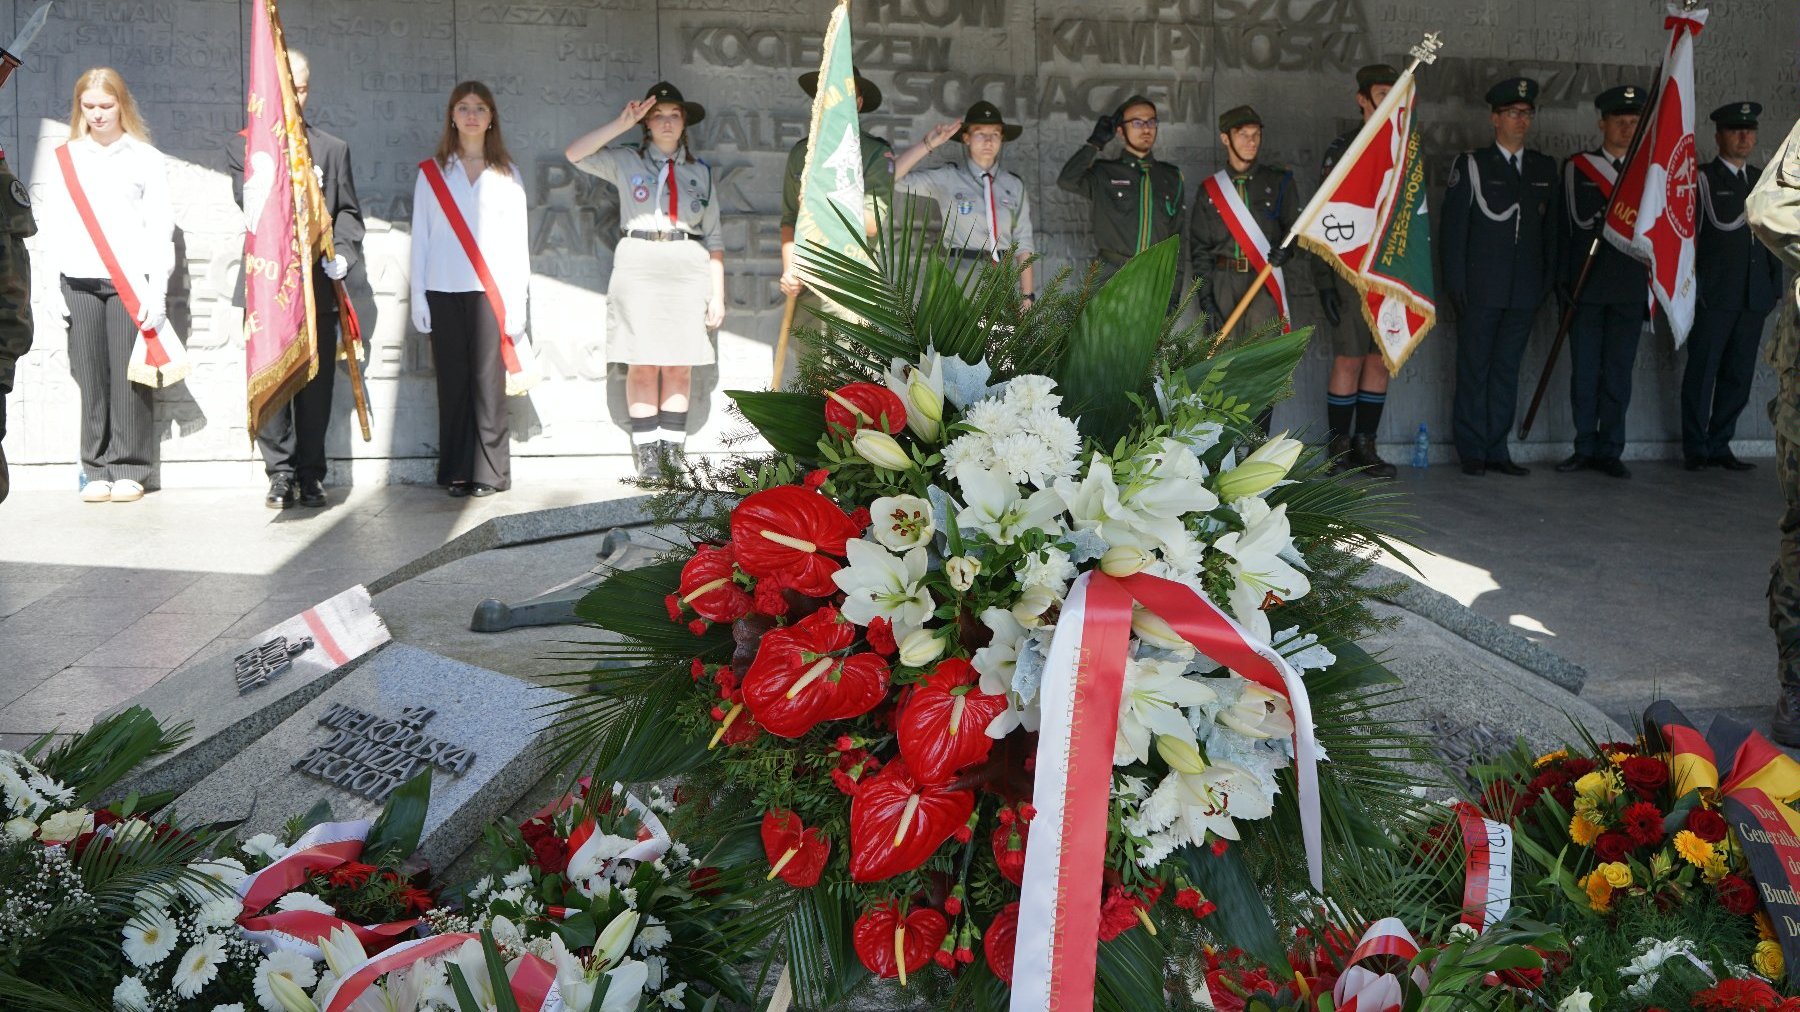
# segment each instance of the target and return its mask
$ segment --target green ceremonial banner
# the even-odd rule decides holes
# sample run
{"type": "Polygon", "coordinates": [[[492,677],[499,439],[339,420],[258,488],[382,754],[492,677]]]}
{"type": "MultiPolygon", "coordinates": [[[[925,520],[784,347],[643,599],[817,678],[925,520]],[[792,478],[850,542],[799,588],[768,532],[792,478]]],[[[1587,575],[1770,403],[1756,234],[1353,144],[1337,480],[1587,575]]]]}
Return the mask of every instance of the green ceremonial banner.
{"type": "Polygon", "coordinates": [[[847,3],[840,3],[834,10],[825,35],[818,85],[812,112],[806,160],[802,174],[795,239],[802,247],[812,242],[866,261],[863,245],[864,223],[864,181],[856,89],[852,58],[853,50],[847,3]]]}

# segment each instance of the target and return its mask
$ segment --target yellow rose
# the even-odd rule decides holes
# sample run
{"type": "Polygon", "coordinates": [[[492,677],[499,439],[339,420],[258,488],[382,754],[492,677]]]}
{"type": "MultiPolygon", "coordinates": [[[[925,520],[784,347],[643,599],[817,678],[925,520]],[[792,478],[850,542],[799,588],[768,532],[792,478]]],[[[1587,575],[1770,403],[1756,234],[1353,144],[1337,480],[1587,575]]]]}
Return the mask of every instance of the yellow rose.
{"type": "Polygon", "coordinates": [[[93,828],[93,817],[85,808],[59,812],[46,819],[41,825],[39,835],[40,840],[47,845],[72,841],[93,828]]]}
{"type": "Polygon", "coordinates": [[[1608,883],[1615,888],[1622,888],[1631,884],[1632,874],[1628,865],[1622,862],[1608,862],[1597,866],[1596,871],[1604,876],[1608,883]]]}
{"type": "Polygon", "coordinates": [[[1575,843],[1584,847],[1591,847],[1604,828],[1603,826],[1590,820],[1582,815],[1578,814],[1572,818],[1570,825],[1570,834],[1575,843]]]}
{"type": "Polygon", "coordinates": [[[1597,870],[1587,877],[1584,883],[1589,900],[1591,908],[1598,912],[1606,912],[1610,907],[1613,887],[1604,874],[1597,870]]]}
{"type": "Polygon", "coordinates": [[[1696,867],[1703,867],[1715,852],[1713,846],[1690,831],[1685,829],[1676,834],[1673,843],[1678,854],[1690,864],[1696,867]]]}
{"type": "Polygon", "coordinates": [[[1772,940],[1758,941],[1752,959],[1752,966],[1760,975],[1771,980],[1781,980],[1785,971],[1785,962],[1779,943],[1772,940]]]}
{"type": "Polygon", "coordinates": [[[1574,783],[1578,794],[1601,802],[1610,801],[1616,797],[1621,786],[1618,776],[1615,772],[1596,770],[1581,777],[1574,783]]]}

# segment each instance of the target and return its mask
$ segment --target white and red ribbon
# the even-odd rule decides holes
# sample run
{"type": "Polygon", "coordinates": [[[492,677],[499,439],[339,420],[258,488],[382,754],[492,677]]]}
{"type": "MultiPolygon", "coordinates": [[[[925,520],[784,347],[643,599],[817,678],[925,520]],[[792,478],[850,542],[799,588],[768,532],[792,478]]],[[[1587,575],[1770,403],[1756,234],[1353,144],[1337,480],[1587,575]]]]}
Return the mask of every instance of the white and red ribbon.
{"type": "Polygon", "coordinates": [[[1465,855],[1465,881],[1461,922],[1481,933],[1505,916],[1509,909],[1512,890],[1513,837],[1510,825],[1484,818],[1476,807],[1461,801],[1455,807],[1465,855]]]}
{"type": "Polygon", "coordinates": [[[1065,603],[1045,663],[1033,802],[1036,809],[1026,850],[1011,1005],[1014,1012],[1092,1008],[1108,811],[1113,785],[1113,755],[1134,601],[1165,621],[1204,656],[1287,698],[1293,712],[1302,835],[1314,888],[1322,886],[1322,851],[1317,764],[1322,757],[1314,733],[1310,703],[1299,675],[1271,647],[1258,641],[1193,587],[1141,573],[1120,579],[1089,571],[1076,580],[1065,603]]]}
{"type": "MultiPolygon", "coordinates": [[[[1268,240],[1239,196],[1227,170],[1221,170],[1203,181],[1203,188],[1255,272],[1260,273],[1267,264],[1270,248],[1268,240]]],[[[1281,267],[1271,269],[1265,285],[1278,308],[1284,333],[1291,331],[1291,315],[1286,294],[1285,276],[1281,267]]]]}
{"type": "Polygon", "coordinates": [[[262,912],[279,898],[305,884],[312,874],[328,871],[360,858],[371,823],[367,819],[315,825],[297,840],[285,856],[265,868],[244,878],[237,887],[243,910],[237,922],[242,935],[267,951],[289,950],[317,961],[324,958],[318,943],[340,928],[351,930],[366,949],[382,950],[414,931],[422,921],[411,919],[374,925],[360,925],[314,910],[262,912]]]}
{"type": "MultiPolygon", "coordinates": [[[[1333,997],[1337,1012],[1400,1012],[1404,999],[1404,987],[1398,975],[1419,954],[1420,946],[1398,918],[1388,917],[1377,921],[1366,930],[1333,988],[1333,997]]],[[[1423,967],[1414,966],[1409,976],[1421,992],[1429,987],[1429,978],[1423,967]]]]}
{"type": "MultiPolygon", "coordinates": [[[[325,1012],[346,1012],[385,975],[437,959],[450,958],[468,941],[480,941],[480,935],[472,933],[452,933],[404,942],[381,954],[372,956],[348,970],[321,998],[318,1006],[325,1012]]],[[[564,1007],[556,995],[554,966],[540,957],[526,953],[510,971],[509,984],[514,999],[524,1012],[546,1012],[564,1007]]]]}

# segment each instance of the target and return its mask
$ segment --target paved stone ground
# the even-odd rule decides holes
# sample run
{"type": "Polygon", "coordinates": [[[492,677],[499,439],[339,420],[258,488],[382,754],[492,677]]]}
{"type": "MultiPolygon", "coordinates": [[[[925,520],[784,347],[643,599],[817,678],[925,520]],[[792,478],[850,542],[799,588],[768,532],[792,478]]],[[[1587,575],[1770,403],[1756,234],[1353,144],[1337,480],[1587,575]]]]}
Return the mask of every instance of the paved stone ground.
{"type": "MultiPolygon", "coordinates": [[[[272,512],[243,490],[178,490],[158,493],[135,505],[81,505],[72,492],[18,492],[0,510],[0,747],[16,747],[34,733],[78,727],[207,650],[220,650],[355,583],[373,581],[494,515],[633,494],[627,485],[596,481],[586,485],[520,490],[481,500],[451,500],[432,487],[385,486],[335,490],[331,509],[272,512]]],[[[1584,699],[1627,726],[1658,693],[1672,697],[1701,722],[1722,711],[1766,728],[1774,699],[1774,650],[1763,597],[1781,502],[1769,461],[1752,473],[1684,472],[1671,462],[1633,462],[1635,478],[1622,482],[1592,473],[1560,475],[1540,466],[1526,479],[1464,477],[1454,466],[1402,471],[1399,487],[1406,492],[1424,582],[1588,669],[1584,699]]],[[[578,575],[593,562],[594,544],[557,547],[495,596],[516,599],[578,575]]],[[[441,605],[452,625],[463,625],[479,593],[452,567],[386,595],[415,608],[433,594],[455,593],[441,605]]],[[[492,642],[525,648],[522,634],[504,634],[492,642]]]]}

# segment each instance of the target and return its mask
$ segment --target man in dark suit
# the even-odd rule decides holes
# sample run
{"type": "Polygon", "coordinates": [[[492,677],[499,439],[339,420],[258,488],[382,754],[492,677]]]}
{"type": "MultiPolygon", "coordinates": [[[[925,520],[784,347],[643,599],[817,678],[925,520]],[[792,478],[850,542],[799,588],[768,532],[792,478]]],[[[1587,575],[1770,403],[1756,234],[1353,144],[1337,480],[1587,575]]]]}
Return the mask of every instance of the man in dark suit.
{"type": "Polygon", "coordinates": [[[1764,323],[1780,296],[1781,266],[1769,250],[1757,242],[1746,225],[1745,200],[1760,177],[1760,168],[1747,163],[1757,141],[1758,103],[1739,100],[1712,111],[1719,157],[1700,167],[1696,261],[1698,305],[1687,343],[1687,360],[1681,390],[1683,462],[1687,471],[1715,465],[1734,471],[1750,470],[1756,465],[1736,458],[1729,447],[1739,415],[1747,404],[1764,323]]]}
{"type": "Polygon", "coordinates": [[[1538,83],[1525,77],[1496,83],[1487,94],[1495,143],[1457,156],[1439,217],[1443,287],[1457,320],[1456,381],[1453,405],[1453,436],[1464,473],[1476,477],[1490,472],[1523,477],[1529,470],[1512,462],[1507,443],[1517,405],[1518,374],[1523,353],[1537,311],[1551,287],[1556,255],[1554,212],[1558,200],[1555,159],[1524,146],[1535,114],[1538,83]]]}
{"type": "MultiPolygon", "coordinates": [[[[1571,404],[1576,433],[1573,453],[1555,467],[1561,473],[1592,469],[1616,478],[1629,478],[1629,471],[1621,460],[1635,357],[1648,306],[1648,267],[1602,239],[1598,243],[1592,268],[1579,295],[1569,333],[1571,364],[1571,404]]],[[[1563,163],[1564,214],[1560,215],[1561,259],[1559,297],[1566,301],[1601,228],[1617,180],[1648,97],[1647,90],[1630,84],[1605,90],[1595,100],[1603,142],[1597,150],[1575,154],[1563,163]]]]}
{"type": "MultiPolygon", "coordinates": [[[[366,232],[355,189],[348,145],[342,140],[308,123],[305,130],[327,211],[332,215],[335,258],[315,264],[314,279],[318,373],[270,418],[255,438],[271,483],[264,504],[272,509],[287,509],[297,504],[317,508],[328,504],[323,482],[328,470],[324,444],[331,417],[339,339],[340,315],[335,283],[362,265],[361,244],[366,232]]],[[[289,49],[289,63],[297,99],[303,112],[309,98],[310,66],[303,52],[289,49]]],[[[242,204],[244,146],[241,136],[228,146],[228,161],[238,202],[242,204]]]]}

